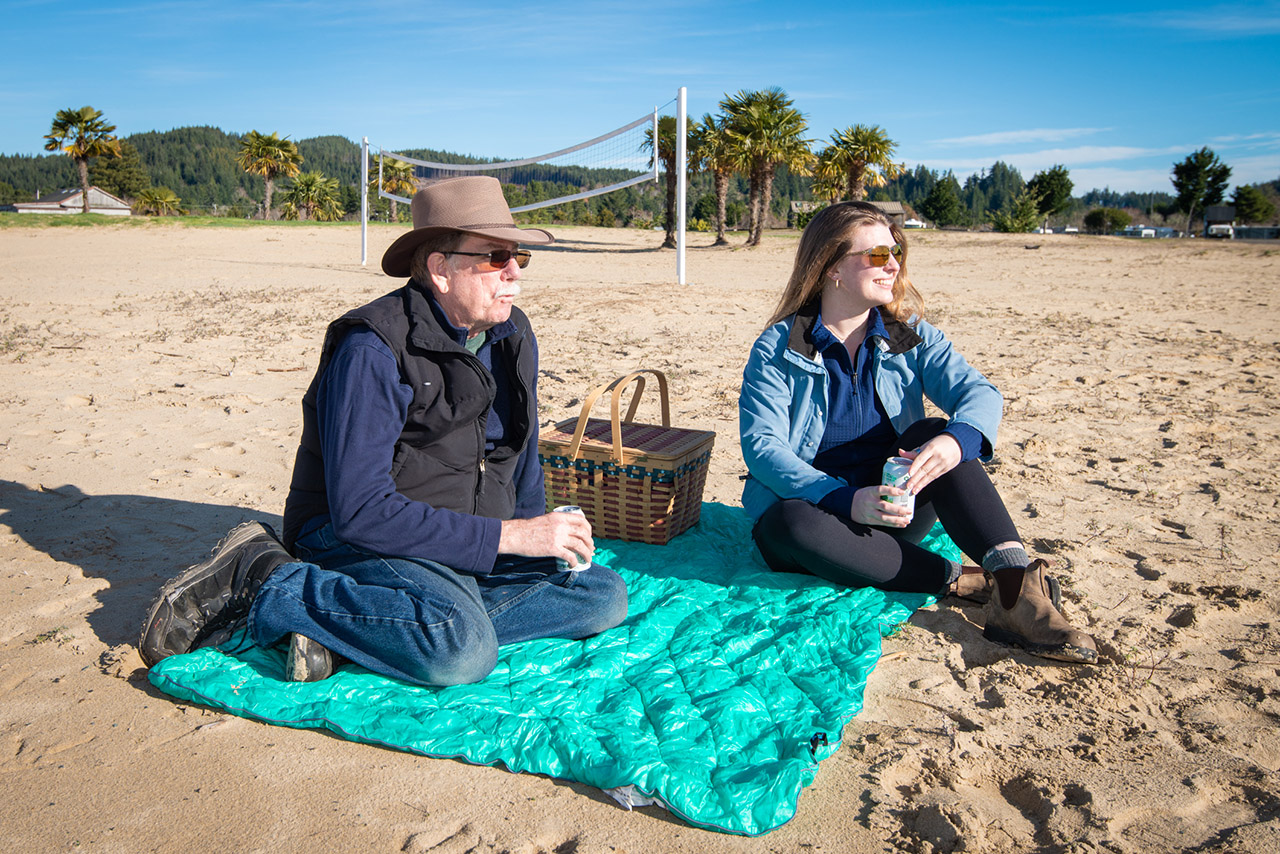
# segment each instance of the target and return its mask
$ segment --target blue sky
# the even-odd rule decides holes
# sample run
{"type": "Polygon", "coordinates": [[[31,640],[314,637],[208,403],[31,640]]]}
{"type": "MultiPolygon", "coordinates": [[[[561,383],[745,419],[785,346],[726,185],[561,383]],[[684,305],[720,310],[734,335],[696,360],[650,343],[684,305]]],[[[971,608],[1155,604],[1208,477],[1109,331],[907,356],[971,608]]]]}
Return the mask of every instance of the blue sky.
{"type": "Polygon", "coordinates": [[[815,143],[854,123],[881,125],[898,144],[899,159],[966,176],[1000,159],[1030,175],[1058,163],[1068,166],[1077,194],[1090,188],[1170,192],[1170,166],[1197,148],[1209,145],[1233,169],[1232,184],[1280,179],[1280,2],[975,4],[948,2],[883,3],[665,0],[576,3],[484,2],[162,0],[5,0],[0,28],[0,154],[38,153],[56,110],[90,104],[103,111],[122,134],[200,124],[235,132],[276,131],[295,139],[331,133],[390,149],[424,147],[484,156],[521,157],[552,151],[611,130],[671,100],[679,86],[687,86],[691,118],[714,110],[725,93],[779,85],[806,115],[815,143]]]}

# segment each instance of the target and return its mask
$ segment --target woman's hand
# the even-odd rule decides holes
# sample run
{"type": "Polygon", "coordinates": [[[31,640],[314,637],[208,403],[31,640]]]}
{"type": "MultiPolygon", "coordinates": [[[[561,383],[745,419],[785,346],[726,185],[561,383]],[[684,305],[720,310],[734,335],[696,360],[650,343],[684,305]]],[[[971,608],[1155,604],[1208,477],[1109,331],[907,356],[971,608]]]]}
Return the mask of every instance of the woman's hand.
{"type": "Polygon", "coordinates": [[[899,455],[913,461],[908,473],[908,489],[914,495],[918,495],[927,485],[956,467],[961,460],[962,453],[958,441],[948,433],[940,433],[915,451],[899,450],[899,455]]]}
{"type": "Polygon", "coordinates": [[[885,485],[877,485],[860,488],[854,494],[851,504],[850,518],[854,521],[862,524],[886,527],[905,528],[912,520],[913,514],[907,507],[885,501],[883,496],[893,496],[907,494],[901,488],[885,485]]]}

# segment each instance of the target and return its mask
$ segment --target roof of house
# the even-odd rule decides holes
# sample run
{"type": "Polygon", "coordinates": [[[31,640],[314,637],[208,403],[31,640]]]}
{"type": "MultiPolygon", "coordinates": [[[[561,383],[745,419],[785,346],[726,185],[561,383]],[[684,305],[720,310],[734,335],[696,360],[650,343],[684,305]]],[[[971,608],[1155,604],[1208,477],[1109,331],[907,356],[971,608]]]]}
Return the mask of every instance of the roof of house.
{"type": "MultiPolygon", "coordinates": [[[[43,196],[39,199],[32,201],[15,203],[14,207],[33,208],[51,208],[70,207],[80,203],[82,193],[80,189],[63,190],[43,196]]],[[[128,202],[115,196],[96,186],[90,186],[90,207],[125,209],[131,208],[128,202]]]]}
{"type": "Polygon", "coordinates": [[[23,203],[23,204],[53,206],[73,198],[79,198],[81,194],[81,190],[75,189],[73,190],[63,190],[45,195],[33,201],[23,203]]]}

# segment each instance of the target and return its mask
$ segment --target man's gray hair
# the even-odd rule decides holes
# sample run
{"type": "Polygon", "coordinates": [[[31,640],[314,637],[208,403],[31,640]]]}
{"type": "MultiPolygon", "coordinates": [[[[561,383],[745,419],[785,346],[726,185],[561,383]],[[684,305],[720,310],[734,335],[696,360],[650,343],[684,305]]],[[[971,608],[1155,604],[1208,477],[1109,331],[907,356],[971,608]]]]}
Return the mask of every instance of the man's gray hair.
{"type": "Polygon", "coordinates": [[[435,252],[448,252],[454,250],[461,242],[465,235],[460,232],[446,232],[428,239],[415,250],[410,262],[410,274],[415,280],[424,285],[430,284],[430,275],[427,263],[428,257],[435,252]]]}

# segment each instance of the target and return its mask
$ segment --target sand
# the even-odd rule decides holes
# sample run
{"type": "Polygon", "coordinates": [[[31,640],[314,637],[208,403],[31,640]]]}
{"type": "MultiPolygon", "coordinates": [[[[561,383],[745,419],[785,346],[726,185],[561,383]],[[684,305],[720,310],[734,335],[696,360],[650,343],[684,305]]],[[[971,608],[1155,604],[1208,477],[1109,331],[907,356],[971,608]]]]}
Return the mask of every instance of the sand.
{"type": "MultiPolygon", "coordinates": [[[[1280,526],[1280,385],[1280,245],[926,232],[913,233],[911,268],[934,320],[1007,397],[992,474],[1029,545],[1058,565],[1069,619],[1096,635],[1102,663],[1094,668],[1051,665],[983,641],[981,607],[949,602],[922,610],[886,643],[859,714],[786,826],[754,840],[690,828],[656,807],[627,813],[589,786],[352,744],[325,733],[266,726],[174,700],[149,686],[134,646],[144,609],[161,581],[203,556],[231,525],[250,517],[278,523],[299,431],[301,399],[328,319],[394,287],[376,263],[401,228],[372,229],[369,267],[359,265],[359,232],[335,227],[190,228],[169,225],[0,229],[0,848],[9,851],[807,852],[872,851],[1280,851],[1280,526]]],[[[662,368],[672,381],[674,422],[718,431],[705,499],[737,505],[743,465],[737,447],[736,398],[742,364],[788,273],[796,234],[769,234],[759,249],[712,249],[709,235],[691,235],[686,287],[673,285],[675,258],[652,232],[573,228],[533,259],[521,301],[540,333],[543,423],[571,416],[590,387],[638,366],[662,368]]]]}

